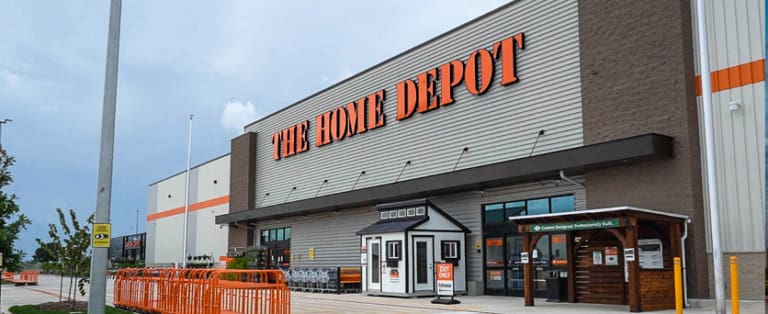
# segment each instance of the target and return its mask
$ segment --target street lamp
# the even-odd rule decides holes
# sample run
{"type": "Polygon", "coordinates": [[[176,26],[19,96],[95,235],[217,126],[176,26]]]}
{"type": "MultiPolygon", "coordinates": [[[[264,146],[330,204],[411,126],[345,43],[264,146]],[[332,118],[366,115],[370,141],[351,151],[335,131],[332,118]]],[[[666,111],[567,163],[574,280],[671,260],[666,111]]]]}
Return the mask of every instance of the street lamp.
{"type": "Polygon", "coordinates": [[[1,138],[2,130],[2,125],[6,123],[14,121],[11,119],[6,119],[8,118],[1,120],[0,121],[0,148],[2,148],[1,138]]]}

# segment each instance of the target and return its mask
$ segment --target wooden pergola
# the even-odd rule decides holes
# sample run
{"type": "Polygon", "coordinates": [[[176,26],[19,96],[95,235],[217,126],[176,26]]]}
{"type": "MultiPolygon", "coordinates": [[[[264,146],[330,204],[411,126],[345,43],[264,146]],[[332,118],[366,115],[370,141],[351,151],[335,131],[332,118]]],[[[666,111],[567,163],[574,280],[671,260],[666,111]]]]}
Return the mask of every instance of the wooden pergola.
{"type": "MultiPolygon", "coordinates": [[[[688,221],[688,216],[659,211],[626,206],[586,210],[559,213],[525,216],[509,217],[510,221],[516,222],[523,237],[523,253],[533,257],[532,250],[544,235],[552,233],[566,233],[568,302],[628,304],[630,312],[638,312],[674,308],[674,290],[672,276],[672,258],[684,255],[681,239],[684,226],[688,221]],[[661,241],[661,263],[651,267],[646,263],[646,268],[641,268],[638,239],[650,237],[661,241]],[[593,245],[590,241],[597,243],[615,243],[610,252],[618,251],[615,261],[611,259],[611,266],[603,266],[601,248],[593,245]],[[601,252],[595,255],[595,262],[600,256],[600,264],[591,264],[587,252],[601,252]],[[624,281],[618,282],[617,269],[623,265],[624,281]],[[622,249],[616,250],[620,244],[622,249]],[[610,269],[614,272],[605,271],[610,269]]],[[[534,306],[534,264],[530,262],[524,264],[523,270],[525,306],[534,306]]]]}

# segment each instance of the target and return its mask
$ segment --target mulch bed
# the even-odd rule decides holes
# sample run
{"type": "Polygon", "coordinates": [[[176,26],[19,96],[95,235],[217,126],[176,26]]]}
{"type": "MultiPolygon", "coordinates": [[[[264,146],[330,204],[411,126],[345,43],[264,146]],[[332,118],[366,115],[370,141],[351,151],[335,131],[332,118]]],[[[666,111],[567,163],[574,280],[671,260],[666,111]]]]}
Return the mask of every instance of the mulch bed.
{"type": "Polygon", "coordinates": [[[78,301],[74,302],[74,308],[72,306],[73,302],[65,301],[60,302],[49,302],[40,304],[35,306],[35,309],[39,310],[56,311],[79,311],[86,312],[88,307],[88,302],[84,301],[78,301]]]}

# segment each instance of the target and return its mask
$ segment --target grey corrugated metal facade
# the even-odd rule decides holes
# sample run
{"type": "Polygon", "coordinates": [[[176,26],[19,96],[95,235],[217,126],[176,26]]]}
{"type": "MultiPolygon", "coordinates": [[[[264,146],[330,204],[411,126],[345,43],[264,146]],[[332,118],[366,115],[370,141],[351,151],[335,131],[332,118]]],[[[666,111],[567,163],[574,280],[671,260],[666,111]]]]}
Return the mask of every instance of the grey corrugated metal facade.
{"type": "MultiPolygon", "coordinates": [[[[264,206],[314,197],[341,192],[389,183],[452,171],[464,147],[470,147],[458,163],[458,170],[528,156],[531,152],[539,130],[546,130],[532,154],[556,151],[582,145],[577,7],[575,2],[565,1],[540,2],[523,1],[456,29],[257,122],[247,127],[245,131],[258,133],[255,197],[264,206]],[[525,33],[525,49],[517,52],[519,83],[499,87],[499,73],[484,95],[472,95],[461,85],[454,89],[455,104],[422,114],[416,113],[407,120],[396,121],[396,83],[406,79],[415,79],[417,74],[455,59],[464,60],[477,48],[490,48],[496,42],[521,32],[525,33]],[[317,115],[359,99],[380,89],[386,89],[386,98],[383,106],[386,118],[386,126],[320,147],[314,147],[317,115]],[[272,159],[272,134],[304,120],[310,120],[309,151],[276,161],[272,159]],[[355,185],[362,170],[366,172],[355,185]],[[399,175],[408,159],[410,163],[399,175]]],[[[502,71],[497,61],[496,72],[502,71]]]]}

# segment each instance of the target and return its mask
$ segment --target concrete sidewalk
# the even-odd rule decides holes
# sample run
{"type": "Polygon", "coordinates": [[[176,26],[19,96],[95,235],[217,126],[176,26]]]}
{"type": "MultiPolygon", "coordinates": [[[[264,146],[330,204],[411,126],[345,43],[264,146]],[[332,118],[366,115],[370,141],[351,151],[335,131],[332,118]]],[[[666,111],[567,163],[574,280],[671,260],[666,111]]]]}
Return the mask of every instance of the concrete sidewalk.
{"type": "MultiPolygon", "coordinates": [[[[523,299],[519,297],[483,296],[466,296],[456,297],[462,304],[454,305],[438,305],[429,303],[432,298],[400,298],[363,296],[359,294],[323,294],[291,292],[291,305],[292,313],[300,314],[345,313],[370,313],[374,314],[407,313],[425,314],[448,313],[578,313],[598,314],[603,313],[629,313],[627,306],[557,303],[548,303],[538,298],[534,307],[523,307],[523,299]]],[[[0,313],[7,313],[10,306],[58,301],[59,277],[52,275],[41,275],[39,286],[24,286],[2,285],[2,295],[0,301],[0,313]]],[[[741,314],[766,313],[765,302],[741,302],[741,314]]],[[[713,313],[713,302],[693,302],[697,307],[685,309],[684,313],[713,313]]],[[[108,279],[106,292],[108,305],[113,302],[113,281],[108,279]]],[[[674,313],[673,310],[650,312],[663,314],[674,313]]],[[[65,293],[69,283],[65,277],[64,289],[65,293]]],[[[87,300],[87,294],[84,298],[78,294],[77,300],[87,300]]]]}

